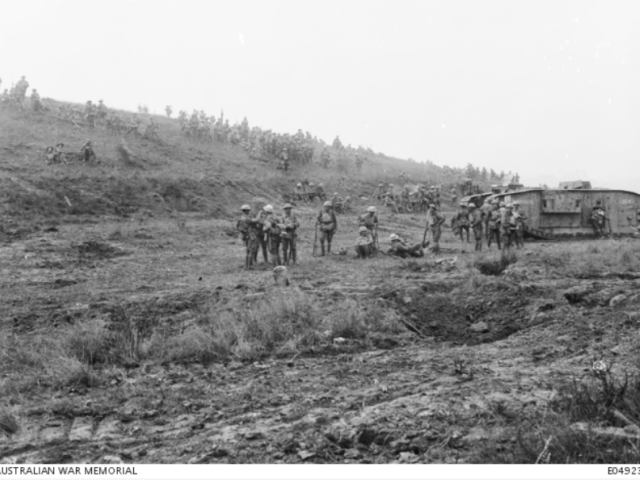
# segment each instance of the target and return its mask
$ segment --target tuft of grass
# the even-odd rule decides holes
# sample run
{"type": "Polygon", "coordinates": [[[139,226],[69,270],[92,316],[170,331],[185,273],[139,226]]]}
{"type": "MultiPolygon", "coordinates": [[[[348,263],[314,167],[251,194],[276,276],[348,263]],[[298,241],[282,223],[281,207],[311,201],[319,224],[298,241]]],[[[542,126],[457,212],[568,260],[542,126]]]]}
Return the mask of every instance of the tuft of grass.
{"type": "Polygon", "coordinates": [[[640,431],[640,376],[614,376],[611,369],[600,362],[595,362],[587,379],[580,381],[575,380],[560,387],[557,397],[550,402],[548,410],[534,413],[519,419],[515,443],[507,448],[498,440],[483,444],[475,456],[475,461],[486,463],[626,463],[637,462],[640,455],[640,436],[625,435],[623,428],[629,427],[634,431],[640,431]],[[590,425],[588,429],[576,428],[577,422],[590,425]]]}
{"type": "Polygon", "coordinates": [[[10,437],[20,431],[20,423],[18,417],[12,413],[9,409],[4,407],[0,407],[0,432],[1,432],[10,437]]]}

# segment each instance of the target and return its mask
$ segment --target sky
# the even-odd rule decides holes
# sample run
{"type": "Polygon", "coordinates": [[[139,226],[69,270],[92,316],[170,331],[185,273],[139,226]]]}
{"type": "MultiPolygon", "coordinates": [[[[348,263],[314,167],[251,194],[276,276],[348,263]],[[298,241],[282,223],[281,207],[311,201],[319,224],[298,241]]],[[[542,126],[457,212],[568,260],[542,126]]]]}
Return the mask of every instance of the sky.
{"type": "Polygon", "coordinates": [[[43,97],[80,102],[103,99],[108,106],[133,110],[142,104],[161,114],[166,105],[190,111],[195,108],[217,116],[222,109],[231,122],[247,116],[250,125],[290,134],[300,128],[330,143],[338,134],[345,144],[368,147],[388,155],[456,167],[477,166],[519,173],[525,185],[556,184],[562,180],[590,180],[594,186],[640,190],[640,1],[451,0],[441,1],[321,0],[0,0],[0,76],[3,90],[24,75],[43,97]]]}

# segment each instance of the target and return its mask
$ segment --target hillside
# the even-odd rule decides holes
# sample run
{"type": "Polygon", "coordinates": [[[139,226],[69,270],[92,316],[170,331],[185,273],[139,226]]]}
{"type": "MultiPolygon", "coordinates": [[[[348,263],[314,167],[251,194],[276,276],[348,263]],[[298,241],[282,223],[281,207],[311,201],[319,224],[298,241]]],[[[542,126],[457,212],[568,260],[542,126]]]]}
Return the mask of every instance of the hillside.
{"type": "MultiPolygon", "coordinates": [[[[415,244],[422,242],[425,222],[423,214],[393,213],[368,197],[378,182],[393,182],[405,170],[411,182],[443,173],[437,168],[371,154],[360,173],[327,171],[315,163],[285,176],[272,162],[255,161],[240,147],[186,141],[176,121],[158,118],[160,141],[127,138],[129,154],[122,154],[120,139],[97,127],[93,132],[52,115],[0,110],[0,373],[0,463],[628,463],[640,461],[640,386],[636,334],[640,319],[640,247],[635,239],[602,239],[587,243],[532,243],[502,256],[497,250],[474,253],[472,244],[443,229],[442,252],[405,260],[382,253],[365,260],[356,259],[357,217],[366,205],[377,203],[380,210],[380,247],[386,252],[392,232],[415,244]],[[298,203],[298,264],[289,266],[290,287],[275,285],[271,265],[260,261],[254,270],[244,270],[245,248],[234,227],[240,204],[271,200],[280,210],[283,196],[301,178],[324,182],[328,191],[351,195],[356,203],[339,217],[331,256],[314,256],[318,203],[298,203]],[[89,136],[93,141],[100,164],[47,165],[42,159],[43,149],[60,141],[75,152],[89,136]]],[[[447,224],[452,215],[445,201],[447,224]]]]}
{"type": "MultiPolygon", "coordinates": [[[[319,145],[312,165],[294,165],[287,175],[276,169],[277,161],[267,162],[251,159],[248,153],[239,146],[208,141],[189,140],[181,131],[178,120],[153,115],[159,127],[159,140],[148,140],[134,134],[126,135],[113,134],[102,124],[91,130],[85,123],[75,124],[62,118],[58,112],[61,107],[81,108],[49,100],[50,110],[41,114],[6,106],[0,110],[0,212],[15,218],[28,218],[52,221],[62,216],[71,218],[86,215],[104,215],[127,216],[135,213],[159,215],[182,213],[199,214],[216,218],[232,218],[239,205],[256,196],[276,203],[281,201],[283,194],[291,192],[296,182],[306,178],[312,181],[324,183],[326,192],[338,192],[342,196],[369,197],[379,182],[400,183],[399,175],[405,171],[410,181],[437,184],[452,180],[440,167],[392,158],[368,152],[362,171],[358,173],[352,160],[341,161],[341,168],[323,169],[319,163],[319,145]],[[87,165],[77,162],[66,165],[44,163],[45,148],[63,142],[67,152],[77,152],[86,139],[91,139],[99,161],[99,165],[87,165]],[[130,155],[122,155],[122,137],[130,155]]],[[[334,157],[351,154],[330,149],[334,157]]],[[[129,112],[118,112],[121,116],[130,117],[129,112]]]]}

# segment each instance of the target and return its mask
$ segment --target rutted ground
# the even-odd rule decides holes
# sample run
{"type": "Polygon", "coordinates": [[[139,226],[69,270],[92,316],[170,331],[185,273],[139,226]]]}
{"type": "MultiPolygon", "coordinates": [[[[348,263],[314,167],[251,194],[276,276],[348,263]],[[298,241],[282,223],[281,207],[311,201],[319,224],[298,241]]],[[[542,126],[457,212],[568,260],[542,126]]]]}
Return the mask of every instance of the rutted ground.
{"type": "MultiPolygon", "coordinates": [[[[178,334],[197,319],[203,305],[217,302],[221,309],[235,300],[302,293],[316,297],[329,311],[339,299],[354,298],[372,308],[395,310],[401,328],[373,335],[365,340],[328,336],[316,347],[243,362],[233,359],[205,364],[158,363],[146,360],[103,370],[99,385],[52,390],[45,386],[31,395],[15,397],[8,406],[20,421],[19,431],[0,437],[0,462],[231,462],[482,462],[478,447],[489,438],[505,448],[516,441],[517,419],[545,410],[563,380],[586,375],[594,359],[615,359],[621,369],[634,362],[633,341],[640,317],[639,281],[633,276],[593,278],[559,275],[545,253],[554,246],[531,244],[501,276],[485,277],[472,267],[471,246],[458,243],[446,232],[443,256],[407,261],[384,257],[358,262],[351,249],[347,257],[311,258],[313,209],[302,207],[303,226],[299,243],[301,265],[291,268],[292,286],[284,290],[275,286],[269,268],[242,272],[243,249],[229,222],[193,215],[184,226],[168,221],[108,221],[58,225],[7,236],[0,248],[3,335],[27,336],[97,319],[114,322],[118,312],[150,329],[162,326],[178,334]]],[[[393,231],[418,242],[422,236],[420,217],[382,214],[381,242],[393,231]]],[[[351,246],[355,238],[355,214],[340,216],[336,246],[351,246]]]]}

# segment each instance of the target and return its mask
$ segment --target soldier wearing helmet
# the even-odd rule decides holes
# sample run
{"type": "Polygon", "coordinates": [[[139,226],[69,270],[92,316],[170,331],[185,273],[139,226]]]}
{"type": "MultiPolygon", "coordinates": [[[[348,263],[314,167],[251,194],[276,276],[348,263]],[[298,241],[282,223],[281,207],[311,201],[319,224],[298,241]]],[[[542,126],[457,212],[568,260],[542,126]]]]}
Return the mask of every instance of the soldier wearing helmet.
{"type": "Polygon", "coordinates": [[[470,226],[474,233],[475,245],[475,251],[482,251],[483,227],[484,222],[483,219],[483,214],[482,210],[478,209],[475,204],[469,203],[467,207],[468,211],[468,215],[470,226]]]}
{"type": "Polygon", "coordinates": [[[337,192],[335,192],[332,197],[331,200],[334,212],[339,213],[344,213],[344,202],[337,192]]]}
{"type": "Polygon", "coordinates": [[[369,231],[364,225],[359,228],[359,235],[355,247],[357,258],[361,259],[365,259],[371,257],[375,254],[375,248],[373,243],[373,239],[369,231]]]}
{"type": "Polygon", "coordinates": [[[439,253],[439,242],[441,235],[441,230],[442,226],[445,222],[446,218],[443,214],[438,211],[436,204],[433,203],[429,205],[429,209],[427,215],[427,228],[431,231],[432,237],[432,253],[439,253]]]}
{"type": "Polygon", "coordinates": [[[263,231],[266,233],[268,248],[272,264],[274,268],[282,264],[280,253],[282,227],[283,223],[281,218],[275,214],[273,206],[269,205],[265,205],[264,210],[266,215],[263,221],[263,231]]]}
{"type": "Polygon", "coordinates": [[[520,208],[520,203],[514,200],[513,205],[513,214],[516,222],[515,241],[517,249],[523,248],[524,244],[524,233],[525,225],[527,218],[524,212],[520,208]]]}
{"type": "Polygon", "coordinates": [[[319,213],[315,225],[320,227],[320,234],[321,256],[325,256],[325,240],[327,244],[327,248],[326,252],[330,254],[331,252],[331,245],[332,239],[337,230],[337,219],[334,211],[333,210],[333,206],[331,201],[324,201],[323,208],[319,213]]]}
{"type": "MultiPolygon", "coordinates": [[[[264,263],[269,263],[268,251],[269,243],[268,244],[269,236],[267,231],[265,228],[265,223],[269,221],[269,217],[273,214],[273,207],[270,205],[265,205],[259,212],[254,221],[257,223],[259,248],[262,252],[264,263]]],[[[254,258],[254,263],[257,263],[257,256],[258,252],[256,251],[254,258]]]]}
{"type": "Polygon", "coordinates": [[[284,264],[289,265],[290,259],[295,266],[297,260],[297,255],[296,240],[297,234],[296,232],[299,227],[299,223],[296,216],[292,211],[292,204],[285,204],[283,208],[284,210],[284,214],[281,218],[282,224],[281,231],[283,258],[284,264]]]}
{"type": "Polygon", "coordinates": [[[508,250],[512,246],[512,241],[515,242],[515,238],[516,220],[513,215],[513,203],[507,203],[501,210],[501,228],[500,226],[502,245],[503,249],[508,250]]]}
{"type": "Polygon", "coordinates": [[[242,214],[237,223],[236,228],[240,234],[246,250],[245,255],[245,268],[249,269],[253,267],[259,246],[258,236],[260,229],[259,225],[255,221],[250,215],[251,207],[246,204],[241,207],[242,214]]]}
{"type": "Polygon", "coordinates": [[[501,224],[501,213],[499,207],[499,201],[495,198],[491,203],[491,208],[488,213],[486,217],[487,237],[487,245],[490,250],[492,241],[495,240],[499,250],[501,249],[500,224],[501,224]]]}
{"type": "Polygon", "coordinates": [[[454,235],[459,235],[461,241],[464,241],[464,234],[466,231],[466,238],[468,244],[470,242],[469,237],[470,232],[469,213],[466,202],[460,202],[459,209],[452,219],[452,228],[454,235]]]}
{"type": "Polygon", "coordinates": [[[315,196],[319,199],[323,201],[326,200],[326,195],[324,191],[324,186],[322,183],[318,183],[314,190],[315,196]]]}
{"type": "Polygon", "coordinates": [[[377,244],[377,232],[379,220],[378,219],[377,210],[375,206],[369,206],[364,214],[359,217],[359,226],[363,226],[368,229],[374,241],[374,246],[378,245],[377,244]]]}
{"type": "Polygon", "coordinates": [[[294,197],[295,197],[297,201],[303,201],[305,196],[305,191],[301,182],[298,182],[294,189],[294,197]]]}
{"type": "Polygon", "coordinates": [[[410,246],[400,237],[395,233],[390,235],[389,239],[391,245],[387,250],[387,254],[400,257],[400,258],[417,257],[424,257],[424,249],[428,245],[428,241],[426,244],[418,243],[410,246]]]}

